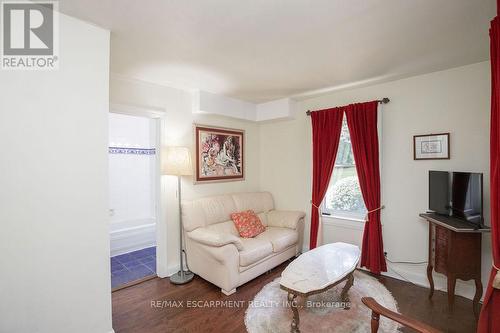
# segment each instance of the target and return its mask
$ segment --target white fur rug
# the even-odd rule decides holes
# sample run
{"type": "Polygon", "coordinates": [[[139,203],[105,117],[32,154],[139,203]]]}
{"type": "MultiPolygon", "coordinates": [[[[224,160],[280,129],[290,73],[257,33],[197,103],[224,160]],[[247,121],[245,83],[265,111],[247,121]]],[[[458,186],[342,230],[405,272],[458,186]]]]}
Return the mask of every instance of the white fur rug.
{"type": "MultiPolygon", "coordinates": [[[[300,331],[304,333],[312,332],[317,333],[321,332],[338,333],[363,333],[370,332],[371,311],[361,301],[361,297],[373,297],[382,305],[394,311],[398,311],[396,301],[388,290],[374,278],[356,270],[354,284],[349,291],[350,309],[345,311],[341,306],[340,294],[345,283],[343,282],[324,293],[310,296],[306,299],[297,298],[299,307],[300,331]]],[[[245,324],[249,333],[289,333],[292,319],[292,312],[287,303],[287,293],[279,287],[280,277],[265,286],[255,297],[247,309],[245,317],[245,324]]],[[[398,324],[381,316],[379,333],[392,333],[398,331],[398,324]]]]}

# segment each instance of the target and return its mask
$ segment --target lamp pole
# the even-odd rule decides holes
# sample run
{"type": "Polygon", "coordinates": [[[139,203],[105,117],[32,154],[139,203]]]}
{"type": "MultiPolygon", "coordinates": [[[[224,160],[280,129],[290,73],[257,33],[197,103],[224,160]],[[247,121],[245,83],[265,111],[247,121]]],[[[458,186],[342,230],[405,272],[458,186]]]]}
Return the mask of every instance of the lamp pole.
{"type": "Polygon", "coordinates": [[[171,283],[176,284],[184,284],[189,282],[193,279],[194,275],[192,272],[184,270],[183,255],[183,227],[182,218],[181,195],[181,176],[179,175],[177,176],[178,184],[178,198],[179,220],[179,224],[180,232],[179,230],[180,253],[180,270],[175,274],[170,277],[171,283]]]}
{"type": "Polygon", "coordinates": [[[180,247],[179,256],[180,268],[178,272],[170,277],[170,281],[174,284],[184,284],[189,282],[193,279],[194,275],[192,272],[184,270],[184,259],[182,253],[184,251],[183,240],[183,230],[184,228],[182,224],[182,218],[181,195],[181,177],[179,174],[177,177],[177,194],[179,202],[179,241],[180,247]]]}
{"type": "Polygon", "coordinates": [[[189,148],[185,147],[166,147],[165,153],[163,161],[162,173],[168,175],[173,175],[177,176],[177,180],[178,186],[177,193],[179,216],[179,257],[180,267],[178,272],[169,277],[172,284],[184,284],[189,282],[193,279],[194,274],[188,270],[184,270],[184,261],[183,254],[184,250],[183,241],[183,227],[182,218],[181,195],[181,177],[184,175],[192,175],[193,173],[190,155],[189,148]]]}

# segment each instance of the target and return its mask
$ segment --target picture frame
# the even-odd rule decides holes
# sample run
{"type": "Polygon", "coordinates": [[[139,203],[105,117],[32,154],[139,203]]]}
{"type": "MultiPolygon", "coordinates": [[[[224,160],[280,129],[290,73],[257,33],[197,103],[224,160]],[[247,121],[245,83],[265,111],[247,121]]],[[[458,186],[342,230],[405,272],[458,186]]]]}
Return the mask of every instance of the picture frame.
{"type": "Polygon", "coordinates": [[[245,138],[245,131],[240,129],[235,129],[197,124],[194,124],[195,156],[194,184],[217,182],[240,181],[245,180],[245,158],[244,154],[245,138]]]}
{"type": "Polygon", "coordinates": [[[439,133],[437,134],[415,135],[413,139],[414,160],[437,160],[450,159],[450,133],[439,133]]]}

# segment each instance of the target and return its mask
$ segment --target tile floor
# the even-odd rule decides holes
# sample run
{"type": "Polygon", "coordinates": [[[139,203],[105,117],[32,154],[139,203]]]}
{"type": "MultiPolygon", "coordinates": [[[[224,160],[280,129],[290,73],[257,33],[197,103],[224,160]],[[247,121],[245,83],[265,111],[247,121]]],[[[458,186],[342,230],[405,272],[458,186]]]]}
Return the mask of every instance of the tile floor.
{"type": "Polygon", "coordinates": [[[112,257],[111,258],[111,280],[113,289],[130,282],[152,275],[156,275],[156,247],[152,247],[112,257]]]}

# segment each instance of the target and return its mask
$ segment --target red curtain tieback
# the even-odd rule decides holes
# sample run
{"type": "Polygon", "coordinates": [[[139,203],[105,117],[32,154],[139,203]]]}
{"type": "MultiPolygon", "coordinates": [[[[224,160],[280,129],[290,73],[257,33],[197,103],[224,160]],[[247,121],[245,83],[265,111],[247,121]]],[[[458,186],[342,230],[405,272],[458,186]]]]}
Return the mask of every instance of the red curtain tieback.
{"type": "Polygon", "coordinates": [[[371,213],[376,211],[381,210],[385,208],[385,205],[383,205],[375,209],[368,211],[367,212],[365,216],[365,221],[367,222],[369,221],[368,216],[371,213]]]}
{"type": "Polygon", "coordinates": [[[320,209],[320,206],[315,205],[312,200],[310,202],[312,206],[316,207],[314,208],[320,209]]]}

